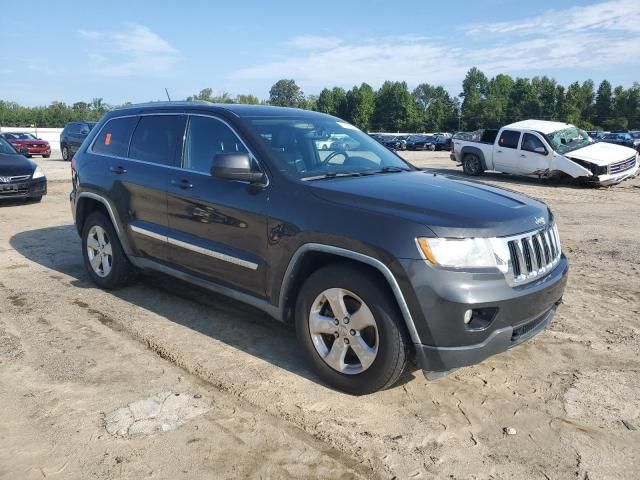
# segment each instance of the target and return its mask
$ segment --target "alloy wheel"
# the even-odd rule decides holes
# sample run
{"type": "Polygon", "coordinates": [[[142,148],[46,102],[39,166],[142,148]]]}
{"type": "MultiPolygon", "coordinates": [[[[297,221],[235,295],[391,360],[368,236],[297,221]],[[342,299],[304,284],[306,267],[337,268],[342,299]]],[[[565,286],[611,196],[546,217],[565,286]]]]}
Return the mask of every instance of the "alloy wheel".
{"type": "Polygon", "coordinates": [[[89,262],[95,274],[102,278],[107,277],[111,271],[113,266],[113,251],[111,243],[107,233],[100,225],[95,225],[89,230],[86,243],[89,262]]]}
{"type": "Polygon", "coordinates": [[[312,341],[317,352],[326,364],[340,373],[353,375],[361,373],[368,369],[374,362],[378,353],[379,339],[378,327],[374,315],[361,298],[346,289],[336,288],[330,288],[319,294],[314,301],[310,310],[308,323],[312,341]]]}

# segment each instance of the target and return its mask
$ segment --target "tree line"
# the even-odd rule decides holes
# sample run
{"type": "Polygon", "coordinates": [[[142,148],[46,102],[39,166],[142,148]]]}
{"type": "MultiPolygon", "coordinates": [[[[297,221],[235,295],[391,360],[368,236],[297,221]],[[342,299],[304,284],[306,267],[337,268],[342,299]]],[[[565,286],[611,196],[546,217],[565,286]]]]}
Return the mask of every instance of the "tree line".
{"type": "MultiPolygon", "coordinates": [[[[481,128],[496,128],[507,123],[529,118],[569,122],[588,130],[640,129],[640,83],[636,82],[629,88],[619,86],[613,87],[609,81],[603,80],[596,89],[593,81],[575,82],[566,87],[549,77],[515,78],[501,73],[489,79],[480,69],[473,67],[467,73],[462,83],[462,93],[453,97],[444,87],[423,83],[410,90],[406,82],[386,81],[376,90],[365,82],[348,90],[340,87],[325,88],[317,95],[305,95],[294,79],[281,79],[272,86],[267,101],[250,94],[232,95],[225,92],[215,96],[211,88],[206,88],[186,99],[190,101],[203,100],[219,103],[265,104],[309,109],[337,116],[354,124],[364,131],[409,132],[427,132],[469,130],[481,128]]],[[[61,127],[69,121],[78,119],[97,120],[107,111],[115,107],[104,103],[101,98],[95,98],[90,102],[77,102],[71,105],[56,101],[47,106],[25,107],[14,102],[0,101],[0,125],[17,126],[61,127]]]]}

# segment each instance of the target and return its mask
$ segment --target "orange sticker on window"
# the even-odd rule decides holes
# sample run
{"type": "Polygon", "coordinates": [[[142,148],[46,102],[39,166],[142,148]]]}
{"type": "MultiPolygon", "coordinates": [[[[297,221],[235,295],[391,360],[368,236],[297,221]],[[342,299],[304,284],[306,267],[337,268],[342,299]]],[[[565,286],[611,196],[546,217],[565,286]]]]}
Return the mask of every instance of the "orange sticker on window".
{"type": "Polygon", "coordinates": [[[105,140],[105,145],[110,145],[111,139],[111,133],[107,133],[105,140]]]}

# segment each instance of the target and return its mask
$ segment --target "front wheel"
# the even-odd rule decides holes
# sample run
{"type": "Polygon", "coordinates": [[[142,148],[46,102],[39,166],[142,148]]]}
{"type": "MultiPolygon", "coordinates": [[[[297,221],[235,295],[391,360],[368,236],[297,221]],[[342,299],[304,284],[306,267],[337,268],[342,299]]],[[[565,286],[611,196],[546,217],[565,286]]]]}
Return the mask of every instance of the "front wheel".
{"type": "Polygon", "coordinates": [[[123,250],[111,221],[101,212],[93,212],[84,223],[82,234],[82,243],[84,262],[86,268],[93,282],[100,287],[106,289],[118,289],[132,282],[135,278],[135,271],[123,250]]]}
{"type": "Polygon", "coordinates": [[[397,306],[384,286],[358,267],[342,266],[328,266],[317,271],[310,276],[301,289],[296,306],[296,330],[315,371],[329,385],[350,394],[359,395],[371,393],[388,387],[397,382],[407,366],[411,355],[410,342],[397,306]]]}
{"type": "Polygon", "coordinates": [[[482,164],[479,157],[474,154],[467,154],[464,158],[462,163],[463,167],[463,171],[468,175],[475,176],[481,175],[484,171],[482,164]]]}
{"type": "Polygon", "coordinates": [[[64,161],[68,161],[69,159],[69,150],[67,146],[65,144],[61,149],[62,158],[64,161]]]}

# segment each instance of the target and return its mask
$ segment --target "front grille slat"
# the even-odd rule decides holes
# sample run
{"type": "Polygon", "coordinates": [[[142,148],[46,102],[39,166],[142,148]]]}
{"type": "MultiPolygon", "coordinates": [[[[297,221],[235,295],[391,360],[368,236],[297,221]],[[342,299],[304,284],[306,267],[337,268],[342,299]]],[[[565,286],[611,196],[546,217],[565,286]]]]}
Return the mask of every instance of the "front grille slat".
{"type": "Polygon", "coordinates": [[[507,276],[508,283],[513,286],[525,284],[551,271],[559,262],[561,255],[560,241],[556,225],[552,225],[539,230],[505,239],[510,258],[507,276]]]}
{"type": "Polygon", "coordinates": [[[636,160],[635,155],[625,160],[613,164],[608,167],[609,174],[613,174],[622,172],[630,169],[634,167],[636,160]]]}

